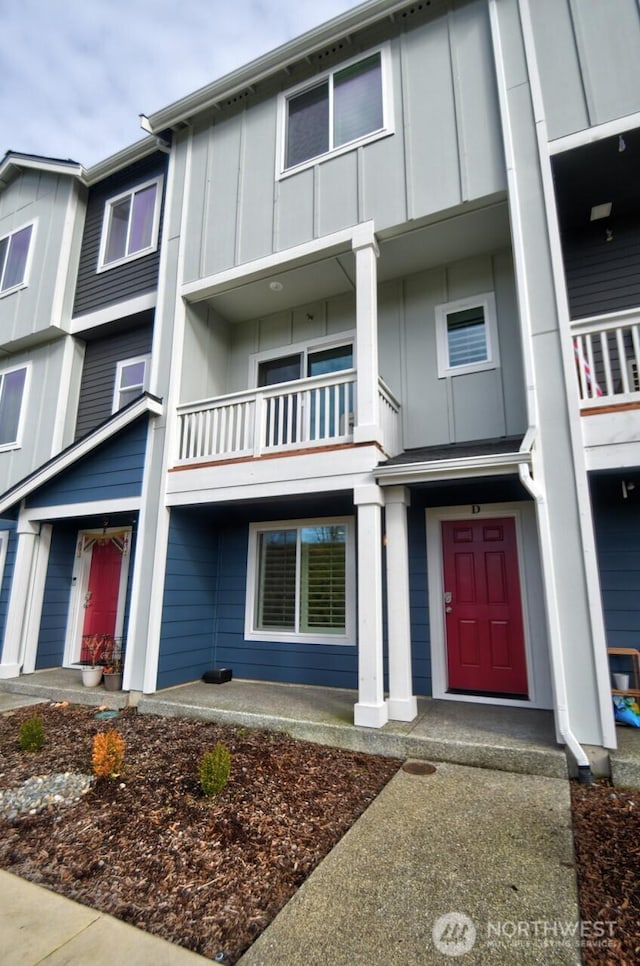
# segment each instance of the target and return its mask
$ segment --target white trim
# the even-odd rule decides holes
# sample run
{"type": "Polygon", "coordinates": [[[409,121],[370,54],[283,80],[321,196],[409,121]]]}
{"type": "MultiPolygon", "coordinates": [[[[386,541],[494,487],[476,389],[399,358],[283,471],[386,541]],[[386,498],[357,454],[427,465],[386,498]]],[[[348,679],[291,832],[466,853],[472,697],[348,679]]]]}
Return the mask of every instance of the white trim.
{"type": "MultiPolygon", "coordinates": [[[[94,545],[90,547],[90,553],[85,550],[78,554],[78,547],[84,534],[96,532],[94,528],[88,530],[82,529],[78,531],[69,603],[63,662],[63,666],[74,666],[79,662],[81,654],[82,631],[86,611],[82,605],[87,591],[94,545]]],[[[128,549],[121,553],[121,564],[114,637],[121,639],[123,635],[127,585],[131,554],[131,540],[128,549]]],[[[132,534],[132,527],[109,527],[104,532],[106,536],[125,531],[132,534]]]]}
{"type": "Polygon", "coordinates": [[[109,499],[80,503],[65,504],[46,506],[38,506],[26,508],[22,511],[22,516],[25,520],[34,521],[60,519],[68,519],[95,515],[102,516],[125,512],[136,512],[140,510],[141,502],[141,497],[125,497],[117,500],[109,499]]]}
{"type": "Polygon", "coordinates": [[[258,280],[262,277],[266,278],[285,267],[289,269],[296,267],[296,263],[311,262],[318,256],[326,257],[330,254],[352,252],[356,241],[360,247],[366,244],[375,244],[374,221],[369,221],[301,244],[292,248],[275,252],[263,257],[188,283],[183,283],[180,289],[180,295],[189,302],[198,302],[258,280]]]}
{"type": "Polygon", "coordinates": [[[286,178],[319,164],[377,140],[395,133],[393,105],[393,91],[390,49],[390,43],[388,41],[333,66],[287,90],[278,94],[277,135],[278,151],[276,159],[276,180],[286,178]],[[333,127],[334,111],[333,78],[339,73],[380,54],[382,118],[382,126],[338,147],[330,146],[328,150],[289,167],[286,166],[288,103],[294,98],[323,84],[328,81],[329,97],[328,135],[331,144],[333,137],[333,127]]]}
{"type": "Polygon", "coordinates": [[[0,530],[0,593],[2,590],[2,585],[4,577],[4,571],[6,562],[6,558],[9,540],[9,535],[15,531],[6,529],[4,530],[0,530]]]}
{"type": "Polygon", "coordinates": [[[500,364],[495,297],[494,291],[480,294],[436,305],[435,310],[438,379],[498,368],[500,364]],[[448,326],[448,316],[454,313],[481,307],[483,310],[487,359],[474,363],[452,366],[449,357],[448,326]]]}
{"type": "Polygon", "coordinates": [[[35,670],[40,626],[41,622],[53,528],[50,524],[42,524],[40,528],[34,551],[34,557],[28,595],[26,603],[23,630],[23,644],[22,673],[31,673],[35,670]]]}
{"type": "MultiPolygon", "coordinates": [[[[249,524],[245,606],[245,639],[278,643],[316,644],[323,646],[356,646],[355,596],[356,579],[355,572],[355,537],[354,518],[349,516],[259,522],[249,524]],[[257,600],[258,550],[258,536],[263,533],[282,529],[295,530],[297,535],[297,570],[299,566],[299,532],[303,527],[344,525],[346,529],[345,556],[345,634],[333,635],[328,632],[315,634],[277,629],[269,630],[259,630],[254,627],[257,600]]],[[[299,621],[299,572],[296,576],[296,625],[299,621]]]]}
{"type": "Polygon", "coordinates": [[[551,155],[562,153],[603,139],[625,133],[640,126],[640,112],[625,116],[548,141],[548,150],[551,155]]]}
{"type": "MultiPolygon", "coordinates": [[[[35,241],[37,233],[38,217],[19,225],[0,237],[0,241],[9,239],[21,231],[29,227],[32,227],[23,275],[21,281],[5,289],[0,289],[0,299],[8,296],[22,289],[28,287],[30,273],[34,255],[35,241]]],[[[8,259],[10,244],[7,250],[7,261],[8,259]]]]}
{"type": "Polygon", "coordinates": [[[120,398],[123,391],[135,387],[121,387],[122,374],[125,368],[140,363],[144,363],[144,369],[143,380],[140,386],[140,395],[148,389],[149,379],[149,365],[151,357],[151,353],[146,353],[135,357],[119,360],[116,365],[116,371],[114,383],[114,390],[112,402],[112,413],[117,412],[123,405],[120,398]]]}
{"type": "Polygon", "coordinates": [[[30,361],[22,364],[12,366],[5,369],[0,369],[0,396],[2,392],[2,384],[6,375],[16,371],[25,370],[25,377],[20,404],[20,409],[15,439],[6,443],[0,443],[0,452],[5,452],[22,448],[22,438],[25,424],[27,403],[31,379],[31,374],[32,364],[30,361]]]}
{"type": "Polygon", "coordinates": [[[164,176],[160,175],[132,187],[106,200],[104,208],[100,246],[96,272],[99,273],[110,270],[156,251],[158,246],[158,232],[160,217],[164,176]],[[105,259],[107,243],[111,221],[111,214],[115,205],[128,197],[132,198],[132,203],[127,228],[126,250],[128,247],[132,224],[133,200],[136,195],[152,186],[156,185],[156,192],[150,244],[144,248],[124,255],[107,263],[105,259]]]}
{"type": "Polygon", "coordinates": [[[323,336],[306,341],[283,345],[251,354],[249,356],[249,364],[248,387],[253,388],[258,388],[258,381],[259,367],[261,363],[293,355],[300,354],[302,361],[302,370],[301,379],[307,378],[306,372],[309,353],[318,350],[350,345],[352,350],[353,359],[352,366],[348,369],[356,369],[356,329],[347,332],[323,336]]]}
{"type": "Polygon", "coordinates": [[[489,454],[473,457],[465,457],[416,463],[410,463],[378,467],[375,471],[379,485],[384,486],[422,482],[426,480],[444,480],[456,478],[468,478],[512,474],[517,474],[519,465],[531,463],[531,453],[523,451],[515,453],[497,454],[489,454]]]}
{"type": "Polygon", "coordinates": [[[530,708],[549,708],[551,703],[543,655],[533,655],[532,640],[534,636],[532,621],[533,617],[528,601],[525,557],[527,553],[524,537],[523,514],[531,511],[531,503],[498,503],[486,505],[474,513],[471,506],[438,507],[426,510],[428,591],[432,685],[432,697],[437,699],[530,708]],[[444,588],[443,557],[441,523],[450,520],[483,519],[500,517],[513,518],[515,525],[528,689],[528,700],[453,694],[447,690],[446,635],[443,602],[444,588]]]}
{"type": "Polygon", "coordinates": [[[71,447],[49,462],[39,470],[6,492],[0,502],[0,514],[16,504],[46,482],[112,437],[143,414],[161,415],[163,411],[163,404],[146,396],[115,415],[100,429],[71,447]]]}
{"type": "Polygon", "coordinates": [[[76,335],[109,322],[146,311],[155,308],[158,294],[154,291],[126,301],[113,304],[99,310],[82,315],[76,316],[70,322],[69,331],[71,335],[76,335]]]}

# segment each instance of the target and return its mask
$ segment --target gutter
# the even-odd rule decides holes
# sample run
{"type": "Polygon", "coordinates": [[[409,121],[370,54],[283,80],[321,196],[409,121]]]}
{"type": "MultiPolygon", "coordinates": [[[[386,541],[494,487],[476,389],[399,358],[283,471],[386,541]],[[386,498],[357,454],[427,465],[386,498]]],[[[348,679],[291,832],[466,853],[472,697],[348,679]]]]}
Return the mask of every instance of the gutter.
{"type": "Polygon", "coordinates": [[[547,510],[546,496],[542,487],[534,480],[528,463],[520,463],[518,469],[521,483],[533,498],[536,504],[539,537],[543,558],[547,560],[547,565],[543,569],[543,576],[546,586],[550,657],[555,697],[556,720],[559,733],[575,760],[578,768],[578,779],[580,783],[590,784],[594,781],[588,757],[572,731],[569,716],[564,659],[561,646],[561,633],[551,550],[551,528],[547,510]]]}

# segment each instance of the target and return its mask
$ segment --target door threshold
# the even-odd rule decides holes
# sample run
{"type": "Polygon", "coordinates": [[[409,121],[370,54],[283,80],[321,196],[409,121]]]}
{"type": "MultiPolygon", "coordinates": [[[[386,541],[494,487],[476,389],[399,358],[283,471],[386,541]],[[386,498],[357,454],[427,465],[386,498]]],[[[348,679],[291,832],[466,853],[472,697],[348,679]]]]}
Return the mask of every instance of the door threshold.
{"type": "Polygon", "coordinates": [[[527,701],[531,700],[527,694],[485,691],[466,689],[449,688],[446,694],[475,697],[481,697],[499,700],[527,701]]]}

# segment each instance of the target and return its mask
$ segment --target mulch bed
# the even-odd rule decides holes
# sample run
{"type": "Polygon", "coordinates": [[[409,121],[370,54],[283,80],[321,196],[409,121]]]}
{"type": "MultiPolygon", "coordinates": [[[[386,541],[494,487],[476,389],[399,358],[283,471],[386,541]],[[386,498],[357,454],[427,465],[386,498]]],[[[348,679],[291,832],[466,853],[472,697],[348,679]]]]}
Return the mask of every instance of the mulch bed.
{"type": "MultiPolygon", "coordinates": [[[[208,957],[231,965],[239,958],[400,767],[398,760],[314,745],[278,733],[242,729],[198,721],[144,716],[126,710],[113,722],[97,721],[94,708],[45,705],[0,715],[0,789],[15,788],[31,776],[70,771],[90,773],[93,735],[116,725],[127,743],[124,774],[115,779],[100,779],[77,804],[26,816],[13,823],[0,820],[0,867],[208,957]],[[232,755],[231,779],[225,790],[214,799],[205,799],[197,783],[197,768],[201,755],[219,742],[226,744],[232,755]],[[17,741],[20,724],[35,712],[43,718],[46,740],[39,753],[19,752],[17,741]]],[[[614,936],[582,947],[584,966],[634,966],[640,959],[640,790],[617,790],[605,783],[589,786],[570,783],[581,912],[583,922],[615,922],[614,936]]]]}
{"type": "Polygon", "coordinates": [[[13,788],[32,775],[74,770],[90,773],[93,735],[115,725],[126,740],[125,772],[117,779],[100,779],[78,803],[21,818],[13,824],[0,820],[0,867],[208,957],[231,964],[250,945],[400,767],[399,761],[296,741],[283,734],[229,727],[199,721],[143,716],[127,710],[112,722],[97,721],[94,708],[42,706],[0,716],[0,789],[13,788]],[[230,784],[215,799],[205,799],[197,782],[198,761],[219,741],[232,753],[230,784]],[[41,751],[30,753],[17,750],[18,726],[36,710],[43,717],[46,739],[41,751]]]}
{"type": "Polygon", "coordinates": [[[613,923],[610,937],[607,925],[602,941],[589,942],[581,949],[585,966],[636,966],[640,961],[640,790],[615,788],[605,781],[589,786],[571,782],[571,793],[575,852],[582,920],[586,923],[613,923]]]}

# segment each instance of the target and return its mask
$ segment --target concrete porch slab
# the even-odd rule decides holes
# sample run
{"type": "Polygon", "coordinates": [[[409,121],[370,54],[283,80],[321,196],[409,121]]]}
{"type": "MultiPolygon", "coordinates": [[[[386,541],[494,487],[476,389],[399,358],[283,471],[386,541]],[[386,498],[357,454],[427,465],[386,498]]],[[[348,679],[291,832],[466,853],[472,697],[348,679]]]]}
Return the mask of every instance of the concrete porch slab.
{"type": "MultiPolygon", "coordinates": [[[[404,759],[409,758],[438,761],[548,777],[567,778],[567,765],[564,750],[556,744],[552,712],[418,698],[418,717],[412,722],[389,722],[379,729],[353,726],[353,708],[358,696],[355,691],[321,687],[234,680],[225,684],[215,685],[194,682],[139,697],[138,713],[196,718],[247,727],[284,731],[301,740],[404,759]]],[[[37,698],[96,706],[125,707],[130,697],[124,692],[106,692],[103,687],[83,688],[79,671],[58,668],[36,672],[0,682],[0,693],[27,694],[37,698]]]]}

